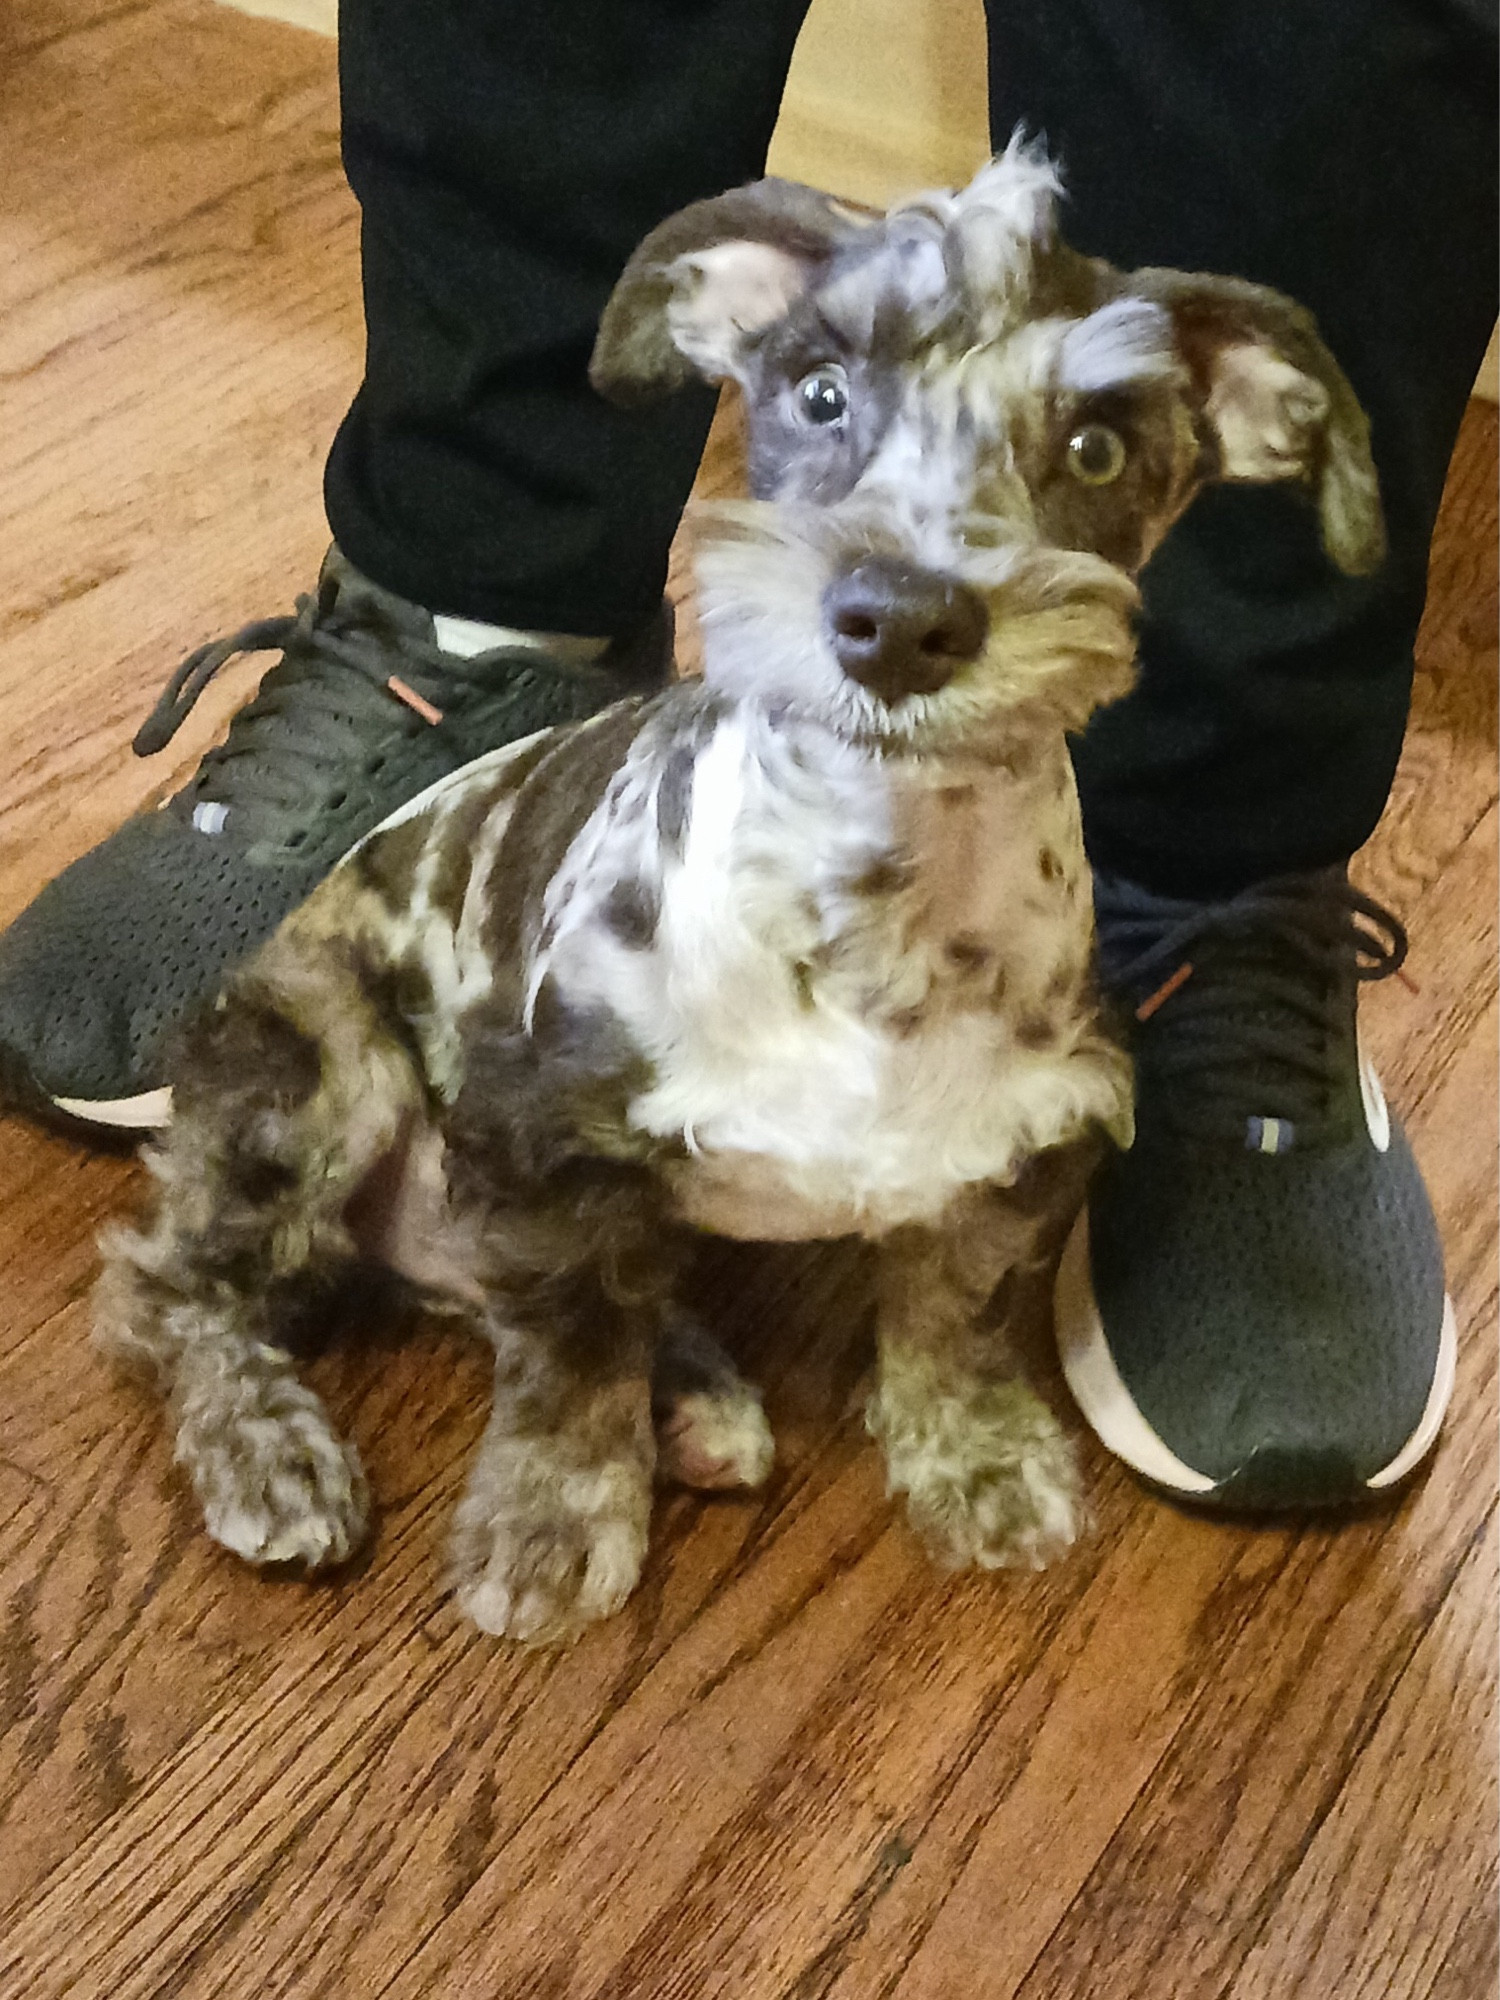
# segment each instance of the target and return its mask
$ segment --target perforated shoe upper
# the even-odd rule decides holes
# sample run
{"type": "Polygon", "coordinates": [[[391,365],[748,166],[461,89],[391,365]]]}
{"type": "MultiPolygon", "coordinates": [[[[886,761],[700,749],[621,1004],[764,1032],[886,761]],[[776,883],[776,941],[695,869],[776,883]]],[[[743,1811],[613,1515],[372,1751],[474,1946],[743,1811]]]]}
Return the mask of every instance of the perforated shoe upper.
{"type": "Polygon", "coordinates": [[[1444,1376],[1445,1306],[1441,1248],[1421,1174],[1358,1049],[1354,1008],[1359,981],[1398,970],[1406,945],[1399,925],[1335,871],[1270,883],[1214,905],[1153,897],[1117,881],[1097,885],[1102,981],[1131,1024],[1137,1075],[1137,1142],[1102,1167],[1059,1300],[1059,1339],[1074,1391],[1101,1437],[1153,1478],[1221,1505],[1296,1508],[1347,1501],[1367,1491],[1433,1421],[1433,1397],[1444,1376]]]}

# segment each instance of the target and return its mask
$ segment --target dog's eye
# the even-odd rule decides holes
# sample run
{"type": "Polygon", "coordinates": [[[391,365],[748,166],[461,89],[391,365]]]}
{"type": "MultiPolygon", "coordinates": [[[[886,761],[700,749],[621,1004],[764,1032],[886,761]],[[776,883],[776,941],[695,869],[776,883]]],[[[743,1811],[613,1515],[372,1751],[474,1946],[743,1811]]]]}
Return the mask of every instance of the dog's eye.
{"type": "Polygon", "coordinates": [[[1127,455],[1124,442],[1115,431],[1104,425],[1092,424],[1082,427],[1069,438],[1067,450],[1067,463],[1070,471],[1080,482],[1090,486],[1103,486],[1116,480],[1124,469],[1127,455]]]}
{"type": "Polygon", "coordinates": [[[798,408],[805,421],[818,426],[828,426],[840,422],[847,413],[849,401],[847,383],[842,369],[831,365],[817,369],[798,384],[795,393],[798,408]]]}

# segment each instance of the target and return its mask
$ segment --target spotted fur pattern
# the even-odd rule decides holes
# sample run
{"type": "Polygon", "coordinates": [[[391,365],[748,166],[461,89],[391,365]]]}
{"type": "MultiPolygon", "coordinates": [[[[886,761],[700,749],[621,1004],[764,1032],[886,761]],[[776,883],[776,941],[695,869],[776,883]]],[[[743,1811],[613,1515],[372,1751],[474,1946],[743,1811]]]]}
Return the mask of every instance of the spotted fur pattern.
{"type": "Polygon", "coordinates": [[[1018,145],[960,194],[928,196],[873,224],[808,191],[768,182],[674,217],[636,255],[604,317],[594,374],[608,393],[645,396],[695,373],[739,382],[749,415],[752,499],[708,510],[699,525],[704,678],[485,757],[404,809],[349,857],[226,990],[185,1051],[151,1219],[111,1237],[98,1306],[103,1345],[157,1375],[212,1535],[252,1561],[339,1562],[366,1532],[367,1492],[354,1454],[292,1369],[287,1332],[360,1260],[376,1259],[483,1333],[495,1352],[494,1408],[456,1520],[458,1598],[478,1625],[528,1642],[564,1639],[624,1603],[641,1569],[656,1475],[708,1486],[764,1481],[774,1452],[757,1395],[672,1296],[692,1230],[777,1240],[860,1233],[879,1245],[878,1371],[868,1419],[915,1525],[947,1563],[1040,1564],[1071,1542],[1083,1517],[1069,1444],[1020,1374],[1008,1333],[1017,1283],[1078,1191],[1065,1163],[1101,1133],[1130,1138],[1129,1066],[1099,1024],[1090,981],[1091,901],[1065,734],[1131,684],[1136,569],[1207,477],[1289,478],[1315,491],[1334,557],[1357,569],[1379,536],[1361,417],[1306,319],[1285,301],[1222,281],[1111,272],[1058,242],[1052,165],[1018,145]],[[829,630],[830,586],[873,557],[944,580],[982,607],[975,647],[935,686],[883,696],[845,671],[829,630]]]}

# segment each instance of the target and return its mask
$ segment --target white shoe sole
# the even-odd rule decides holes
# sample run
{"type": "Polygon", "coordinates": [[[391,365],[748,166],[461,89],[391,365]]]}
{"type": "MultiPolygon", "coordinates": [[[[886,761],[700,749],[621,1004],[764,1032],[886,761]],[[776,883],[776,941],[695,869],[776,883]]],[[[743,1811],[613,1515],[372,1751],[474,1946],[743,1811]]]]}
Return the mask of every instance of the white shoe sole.
{"type": "Polygon", "coordinates": [[[49,1100],[59,1112],[76,1121],[120,1131],[150,1131],[165,1127],[171,1120],[172,1091],[170,1086],[162,1086],[128,1098],[98,1101],[54,1096],[49,1100]]]}

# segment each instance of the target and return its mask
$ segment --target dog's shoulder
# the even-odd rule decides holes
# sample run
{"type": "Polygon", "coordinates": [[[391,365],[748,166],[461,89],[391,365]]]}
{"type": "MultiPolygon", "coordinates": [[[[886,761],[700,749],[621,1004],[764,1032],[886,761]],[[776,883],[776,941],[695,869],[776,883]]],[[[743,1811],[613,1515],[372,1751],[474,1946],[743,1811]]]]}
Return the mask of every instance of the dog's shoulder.
{"type": "Polygon", "coordinates": [[[607,1184],[614,1167],[640,1167],[663,1149],[659,1138],[631,1129],[628,1105],[651,1081],[651,1066],[627,1016],[584,986],[570,989],[551,975],[559,932],[576,925],[586,907],[614,941],[643,941],[654,920],[662,861],[685,825],[697,756],[718,726],[724,703],[698,683],[681,683],[648,701],[617,709],[559,738],[518,787],[493,869],[467,902],[456,936],[460,953],[475,940],[488,988],[457,1022],[452,1070],[458,1081],[446,1127],[450,1171],[464,1188],[490,1185],[499,1167],[507,1178],[535,1183],[593,1161],[607,1184]]]}
{"type": "Polygon", "coordinates": [[[537,928],[568,894],[568,885],[586,868],[600,874],[600,850],[627,836],[633,844],[670,848],[679,830],[698,752],[715,729],[726,704],[698,682],[682,682],[646,701],[622,704],[569,731],[526,778],[506,832],[506,881],[493,884],[488,922],[495,953],[518,963],[537,943],[537,928]]]}
{"type": "Polygon", "coordinates": [[[464,1022],[478,1008],[492,1028],[519,1026],[525,944],[539,925],[549,882],[646,732],[670,740],[675,712],[695,713],[700,704],[696,688],[675,685],[654,696],[627,698],[582,721],[538,733],[468,762],[401,807],[358,843],[280,930],[278,960],[316,964],[332,955],[353,968],[391,1032],[416,1039],[431,1087],[449,1101],[462,1078],[464,1022]]]}
{"type": "Polygon", "coordinates": [[[676,686],[656,696],[624,699],[579,722],[545,730],[498,748],[457,768],[396,810],[355,845],[285,927],[310,944],[329,940],[356,941],[373,960],[399,965],[434,927],[454,935],[465,927],[494,960],[518,951],[528,910],[537,905],[564,855],[605,794],[636,739],[680,693],[676,686]]]}

